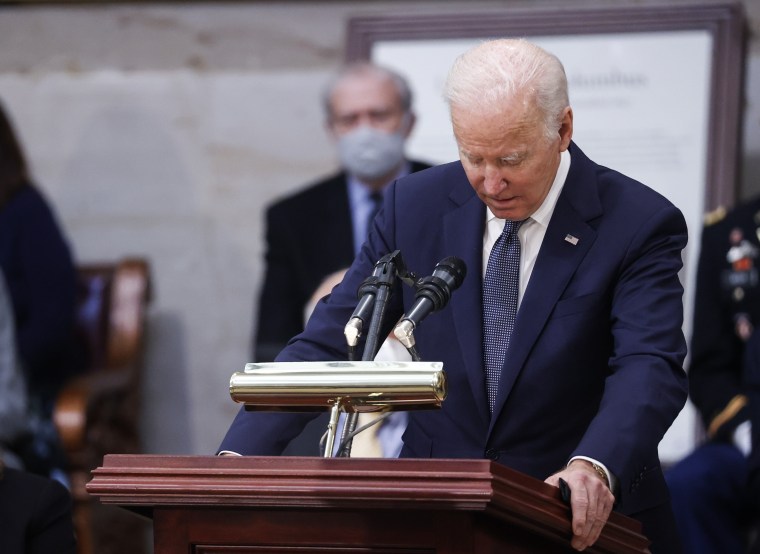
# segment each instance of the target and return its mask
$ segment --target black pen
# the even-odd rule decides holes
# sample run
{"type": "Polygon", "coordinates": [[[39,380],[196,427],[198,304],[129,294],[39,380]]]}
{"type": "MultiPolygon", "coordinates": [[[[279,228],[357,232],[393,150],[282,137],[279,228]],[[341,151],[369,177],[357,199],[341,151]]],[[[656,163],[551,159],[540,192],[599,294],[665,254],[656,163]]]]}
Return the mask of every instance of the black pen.
{"type": "Polygon", "coordinates": [[[571,492],[569,486],[563,478],[559,478],[559,485],[560,493],[562,501],[568,505],[570,505],[570,498],[571,492]]]}

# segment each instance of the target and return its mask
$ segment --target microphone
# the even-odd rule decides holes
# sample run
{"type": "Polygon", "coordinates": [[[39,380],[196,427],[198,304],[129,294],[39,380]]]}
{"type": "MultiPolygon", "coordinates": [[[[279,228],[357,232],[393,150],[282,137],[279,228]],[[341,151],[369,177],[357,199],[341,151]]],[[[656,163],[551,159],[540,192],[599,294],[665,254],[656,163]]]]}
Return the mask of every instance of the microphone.
{"type": "Polygon", "coordinates": [[[363,281],[357,292],[360,300],[344,328],[344,333],[348,347],[356,347],[365,323],[370,320],[374,312],[375,302],[380,286],[390,284],[395,277],[396,266],[400,267],[406,273],[400,251],[397,250],[384,256],[376,263],[372,274],[363,281]]]}
{"type": "Polygon", "coordinates": [[[353,347],[357,345],[364,324],[372,315],[374,309],[375,299],[379,284],[379,280],[377,275],[374,274],[378,272],[376,267],[372,275],[365,279],[358,290],[358,295],[360,299],[356,307],[344,329],[344,333],[348,345],[353,347]]]}
{"type": "Polygon", "coordinates": [[[415,343],[413,335],[414,330],[422,320],[432,313],[441,309],[447,304],[451,297],[451,293],[461,285],[466,275],[466,264],[458,257],[447,257],[439,262],[431,275],[420,280],[417,289],[415,303],[394,329],[394,336],[408,349],[413,348],[415,343]]]}

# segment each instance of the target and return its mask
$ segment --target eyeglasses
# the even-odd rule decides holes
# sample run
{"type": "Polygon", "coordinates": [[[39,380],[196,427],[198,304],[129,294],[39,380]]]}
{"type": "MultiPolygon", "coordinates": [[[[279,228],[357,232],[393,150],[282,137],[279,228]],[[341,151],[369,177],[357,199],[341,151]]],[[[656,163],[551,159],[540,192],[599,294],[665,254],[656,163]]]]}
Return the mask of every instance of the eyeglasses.
{"type": "Polygon", "coordinates": [[[372,110],[335,115],[332,116],[331,123],[336,132],[342,132],[348,131],[363,123],[374,127],[388,129],[395,127],[403,114],[402,110],[397,108],[392,108],[383,110],[372,110]]]}

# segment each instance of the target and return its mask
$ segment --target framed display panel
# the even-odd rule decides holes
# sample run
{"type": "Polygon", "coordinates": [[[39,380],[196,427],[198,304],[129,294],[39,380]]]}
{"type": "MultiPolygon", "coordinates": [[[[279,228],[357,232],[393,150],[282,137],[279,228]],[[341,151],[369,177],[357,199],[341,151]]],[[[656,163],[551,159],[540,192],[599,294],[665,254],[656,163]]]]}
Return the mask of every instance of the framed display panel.
{"type": "MultiPolygon", "coordinates": [[[[741,4],[728,2],[681,5],[642,5],[600,8],[560,7],[433,15],[396,15],[352,18],[348,24],[347,60],[368,59],[394,69],[407,78],[413,91],[417,124],[408,144],[409,156],[441,164],[459,158],[441,91],[448,71],[457,56],[483,39],[525,37],[558,56],[565,67],[574,115],[574,140],[592,160],[635,178],[663,194],[682,210],[689,226],[690,240],[684,252],[685,332],[689,337],[695,272],[704,212],[734,203],[736,194],[744,56],[744,14],[741,4]]],[[[674,431],[678,438],[666,457],[677,458],[692,447],[694,426],[687,413],[686,432],[674,431]]]]}

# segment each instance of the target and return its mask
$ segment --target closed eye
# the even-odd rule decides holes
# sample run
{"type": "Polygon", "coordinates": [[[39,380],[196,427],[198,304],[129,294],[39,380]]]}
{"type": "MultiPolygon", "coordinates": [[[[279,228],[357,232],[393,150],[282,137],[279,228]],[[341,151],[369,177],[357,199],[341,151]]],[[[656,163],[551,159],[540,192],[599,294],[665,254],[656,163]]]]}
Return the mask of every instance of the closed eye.
{"type": "Polygon", "coordinates": [[[500,164],[503,166],[512,167],[520,165],[525,159],[525,157],[521,155],[515,155],[511,156],[504,157],[499,159],[500,164]]]}
{"type": "Polygon", "coordinates": [[[469,164],[475,167],[481,166],[483,162],[483,158],[477,157],[473,157],[465,154],[465,157],[469,164]]]}

